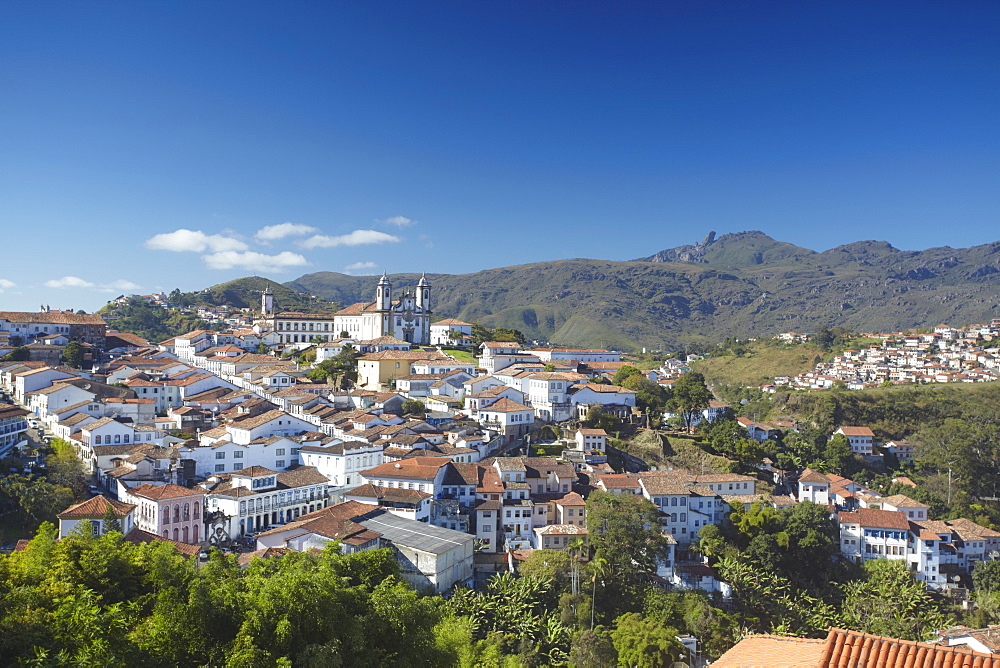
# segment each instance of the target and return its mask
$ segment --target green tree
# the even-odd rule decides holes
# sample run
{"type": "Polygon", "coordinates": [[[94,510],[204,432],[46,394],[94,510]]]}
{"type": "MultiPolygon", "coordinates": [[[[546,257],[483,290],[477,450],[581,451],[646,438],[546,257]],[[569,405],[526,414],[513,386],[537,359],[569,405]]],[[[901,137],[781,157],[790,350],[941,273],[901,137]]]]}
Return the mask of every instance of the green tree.
{"type": "Polygon", "coordinates": [[[641,375],[642,372],[636,367],[629,365],[624,365],[616,372],[612,379],[612,384],[615,385],[620,386],[629,378],[636,375],[641,375]]]}
{"type": "Polygon", "coordinates": [[[949,488],[946,503],[951,504],[951,489],[954,484],[964,487],[969,486],[982,472],[980,458],[985,448],[978,447],[976,430],[966,419],[946,418],[941,425],[924,427],[913,438],[918,443],[916,455],[918,463],[924,467],[948,476],[949,488]]]}
{"type": "Polygon", "coordinates": [[[307,375],[312,380],[318,382],[333,382],[340,378],[344,378],[353,382],[357,377],[357,359],[360,355],[351,344],[347,343],[343,347],[340,353],[316,365],[307,375]]]}
{"type": "Polygon", "coordinates": [[[542,580],[550,580],[559,594],[570,591],[575,559],[566,550],[541,549],[532,551],[527,560],[517,568],[520,575],[542,580]]]}
{"type": "Polygon", "coordinates": [[[992,560],[982,560],[975,563],[972,572],[972,576],[973,586],[976,592],[991,593],[995,592],[1000,593],[1000,561],[992,560]]]}
{"type": "Polygon", "coordinates": [[[53,522],[57,514],[73,503],[75,497],[73,492],[70,488],[50,483],[43,478],[30,475],[10,475],[0,480],[0,489],[9,498],[24,512],[25,524],[32,523],[36,525],[46,521],[53,522]]]}
{"type": "Polygon", "coordinates": [[[570,654],[570,664],[580,668],[613,668],[618,665],[618,654],[610,633],[605,627],[599,626],[593,630],[587,629],[578,634],[573,642],[570,654]]]}
{"type": "Polygon", "coordinates": [[[582,424],[585,428],[602,429],[609,430],[620,424],[619,420],[613,416],[604,414],[602,406],[598,404],[595,404],[590,406],[585,416],[582,424]]]}
{"type": "Polygon", "coordinates": [[[876,559],[864,562],[863,567],[865,575],[863,579],[851,581],[844,586],[843,619],[846,627],[878,635],[911,640],[926,640],[937,629],[946,628],[954,623],[927,590],[925,585],[914,578],[903,561],[876,559]]]}
{"type": "Polygon", "coordinates": [[[594,575],[600,587],[593,605],[607,616],[613,617],[624,611],[622,607],[639,600],[638,592],[647,584],[649,574],[655,572],[659,563],[669,555],[668,539],[661,527],[659,510],[646,498],[611,494],[595,491],[587,498],[587,528],[594,557],[589,566],[593,572],[596,564],[601,564],[600,571],[594,575]]]}
{"type": "Polygon", "coordinates": [[[7,361],[29,361],[31,357],[30,350],[24,346],[17,346],[2,358],[7,361]]]}
{"type": "Polygon", "coordinates": [[[647,668],[660,668],[680,659],[685,649],[676,638],[677,630],[672,628],[664,627],[638,613],[629,613],[617,619],[615,628],[611,633],[614,647],[618,654],[618,665],[624,667],[647,668]]]}
{"type": "Polygon", "coordinates": [[[73,368],[81,368],[84,358],[85,350],[82,344],[77,341],[70,341],[65,347],[63,352],[62,359],[65,364],[73,368]]]}
{"type": "Polygon", "coordinates": [[[679,413],[683,424],[687,429],[691,428],[696,418],[702,410],[708,407],[712,396],[705,383],[704,377],[701,373],[692,371],[680,377],[673,385],[667,407],[679,413]]]}
{"type": "Polygon", "coordinates": [[[122,533],[122,524],[121,520],[112,507],[109,503],[102,518],[103,533],[115,532],[122,533]]]}
{"type": "Polygon", "coordinates": [[[656,413],[661,413],[668,402],[669,396],[666,390],[657,383],[640,374],[633,374],[624,379],[622,386],[635,392],[637,406],[645,412],[656,413]]]}
{"type": "Polygon", "coordinates": [[[401,410],[403,415],[424,415],[426,408],[424,403],[415,399],[407,399],[403,402],[401,410]]]}

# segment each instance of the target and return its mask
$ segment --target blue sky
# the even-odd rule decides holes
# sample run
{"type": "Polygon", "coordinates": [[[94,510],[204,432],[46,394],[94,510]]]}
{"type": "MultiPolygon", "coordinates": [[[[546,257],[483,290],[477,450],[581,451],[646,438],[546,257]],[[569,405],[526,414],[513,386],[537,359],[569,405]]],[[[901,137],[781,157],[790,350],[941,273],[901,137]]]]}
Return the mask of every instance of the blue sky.
{"type": "Polygon", "coordinates": [[[7,245],[0,271],[0,310],[98,307],[119,293],[198,288],[256,273],[284,282],[313,271],[368,273],[419,271],[455,273],[567,257],[627,260],[717,233],[759,229],[778,239],[820,250],[862,239],[884,239],[903,249],[974,245],[1000,239],[1000,4],[993,2],[562,2],[558,0],[485,2],[243,2],[9,2],[0,7],[0,223],[7,245]]]}

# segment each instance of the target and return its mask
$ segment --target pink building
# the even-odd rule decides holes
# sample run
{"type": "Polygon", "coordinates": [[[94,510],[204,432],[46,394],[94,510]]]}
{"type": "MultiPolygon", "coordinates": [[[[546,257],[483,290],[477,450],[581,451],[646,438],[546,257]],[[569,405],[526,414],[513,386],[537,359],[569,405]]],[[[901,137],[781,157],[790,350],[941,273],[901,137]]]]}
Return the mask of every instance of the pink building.
{"type": "Polygon", "coordinates": [[[168,539],[190,544],[200,544],[204,538],[203,519],[205,492],[173,484],[157,485],[145,483],[128,490],[121,499],[136,506],[135,515],[135,526],[140,529],[168,539]]]}

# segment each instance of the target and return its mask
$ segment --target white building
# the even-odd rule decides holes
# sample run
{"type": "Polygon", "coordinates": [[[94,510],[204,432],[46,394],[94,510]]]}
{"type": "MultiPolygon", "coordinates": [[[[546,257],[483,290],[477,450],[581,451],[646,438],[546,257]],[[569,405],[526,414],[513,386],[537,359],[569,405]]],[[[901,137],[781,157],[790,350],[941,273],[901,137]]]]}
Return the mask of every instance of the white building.
{"type": "Polygon", "coordinates": [[[299,451],[303,464],[314,467],[335,486],[349,486],[362,484],[360,473],[383,463],[383,454],[384,446],[358,440],[342,441],[338,439],[331,439],[320,443],[302,446],[299,451]]]}
{"type": "Polygon", "coordinates": [[[861,455],[873,455],[874,434],[870,428],[866,427],[857,427],[845,426],[837,429],[834,433],[843,435],[848,439],[852,452],[861,455]]]}
{"type": "Polygon", "coordinates": [[[119,523],[118,531],[124,535],[128,533],[134,527],[134,515],[135,505],[98,495],[79,503],[74,504],[57,515],[59,526],[59,538],[64,538],[79,530],[81,524],[86,527],[85,532],[96,536],[103,535],[108,531],[104,521],[109,509],[113,512],[119,523]]]}
{"type": "Polygon", "coordinates": [[[282,344],[308,343],[317,340],[323,344],[341,338],[366,341],[389,335],[410,343],[430,344],[431,286],[424,275],[413,289],[405,289],[398,300],[393,300],[393,287],[387,276],[383,274],[376,289],[375,301],[356,303],[334,314],[273,313],[273,297],[269,310],[265,301],[264,318],[255,326],[258,330],[269,329],[277,333],[282,344]]]}
{"type": "Polygon", "coordinates": [[[313,467],[301,466],[291,470],[278,472],[261,466],[252,466],[229,474],[213,476],[202,486],[207,489],[206,508],[214,513],[209,519],[208,541],[213,544],[273,526],[293,521],[303,515],[329,506],[328,480],[313,467]]]}
{"type": "Polygon", "coordinates": [[[455,319],[445,319],[432,324],[430,327],[430,345],[457,346],[469,346],[473,344],[472,331],[472,324],[455,319]]]}

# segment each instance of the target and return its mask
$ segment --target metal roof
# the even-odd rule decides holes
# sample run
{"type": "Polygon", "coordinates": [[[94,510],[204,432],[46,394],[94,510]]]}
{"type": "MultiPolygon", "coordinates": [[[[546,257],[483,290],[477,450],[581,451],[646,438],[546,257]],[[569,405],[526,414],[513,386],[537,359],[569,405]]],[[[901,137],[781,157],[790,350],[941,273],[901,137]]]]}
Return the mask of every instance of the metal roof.
{"type": "Polygon", "coordinates": [[[474,537],[470,534],[440,527],[396,516],[387,512],[374,517],[356,520],[358,524],[377,532],[397,546],[411,548],[425,553],[444,554],[467,543],[471,544],[474,537]]]}

